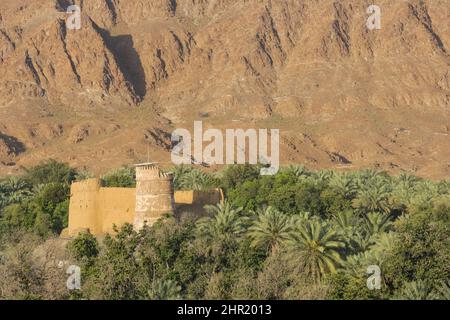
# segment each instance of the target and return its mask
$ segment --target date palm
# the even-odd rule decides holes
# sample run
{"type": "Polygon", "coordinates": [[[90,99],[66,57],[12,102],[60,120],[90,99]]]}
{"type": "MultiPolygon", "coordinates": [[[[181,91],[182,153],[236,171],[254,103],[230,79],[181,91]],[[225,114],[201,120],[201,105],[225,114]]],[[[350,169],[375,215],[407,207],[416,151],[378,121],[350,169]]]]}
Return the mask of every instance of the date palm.
{"type": "Polygon", "coordinates": [[[291,165],[287,167],[282,170],[294,176],[299,180],[310,176],[311,174],[311,172],[303,166],[301,165],[291,165]]]}
{"type": "Polygon", "coordinates": [[[402,212],[406,212],[411,205],[411,201],[414,196],[416,192],[416,187],[419,183],[420,179],[412,175],[405,173],[401,173],[393,183],[393,190],[390,196],[390,200],[392,204],[393,209],[402,212]]]}
{"type": "Polygon", "coordinates": [[[410,204],[414,193],[414,188],[406,182],[399,182],[395,187],[390,197],[390,202],[392,203],[392,207],[396,209],[399,209],[405,211],[410,204]]]}
{"type": "Polygon", "coordinates": [[[292,233],[288,242],[290,251],[294,259],[298,261],[301,269],[318,282],[327,274],[336,272],[337,267],[343,263],[339,250],[346,246],[336,231],[333,230],[328,226],[317,220],[312,220],[305,223],[299,224],[292,233]]]}
{"type": "Polygon", "coordinates": [[[182,176],[180,182],[181,189],[188,190],[196,190],[200,191],[207,190],[214,188],[215,184],[214,178],[208,174],[198,169],[195,169],[187,173],[182,176]]]}
{"type": "Polygon", "coordinates": [[[414,186],[420,179],[417,177],[404,172],[403,172],[398,176],[397,181],[397,183],[401,183],[411,188],[415,187],[414,186]]]}
{"type": "Polygon", "coordinates": [[[428,208],[431,205],[435,198],[439,197],[439,186],[430,181],[422,181],[417,184],[416,188],[417,192],[411,201],[411,206],[419,210],[428,208]]]}
{"type": "Polygon", "coordinates": [[[386,213],[390,213],[391,209],[389,201],[389,194],[388,187],[381,182],[371,185],[367,186],[363,189],[359,191],[357,197],[353,201],[353,205],[361,214],[365,215],[371,212],[386,213]]]}
{"type": "Polygon", "coordinates": [[[372,237],[374,244],[370,248],[368,252],[370,255],[372,264],[376,264],[382,267],[384,263],[394,249],[394,247],[398,240],[396,233],[392,232],[385,232],[372,237]]]}
{"type": "Polygon", "coordinates": [[[249,229],[248,235],[252,240],[251,245],[254,247],[262,247],[273,252],[288,239],[292,227],[291,218],[270,206],[259,211],[257,218],[249,229]]]}
{"type": "Polygon", "coordinates": [[[189,166],[182,164],[183,165],[176,166],[172,168],[169,172],[173,175],[173,182],[175,190],[181,190],[182,188],[182,180],[184,176],[193,170],[193,168],[189,166]]]}
{"type": "Polygon", "coordinates": [[[369,235],[375,235],[380,233],[389,231],[392,227],[393,223],[389,214],[380,214],[375,212],[371,212],[366,215],[364,215],[365,227],[366,230],[369,235]]]}
{"type": "Polygon", "coordinates": [[[171,280],[161,281],[163,280],[155,280],[152,285],[152,289],[148,291],[149,298],[152,300],[178,300],[182,298],[180,294],[181,290],[181,286],[178,285],[175,281],[171,280]]]}
{"type": "Polygon", "coordinates": [[[335,229],[340,234],[347,245],[348,248],[354,251],[358,251],[363,244],[364,238],[361,232],[361,220],[352,210],[348,210],[339,212],[333,217],[332,222],[335,229]]]}
{"type": "Polygon", "coordinates": [[[332,220],[337,229],[341,230],[345,233],[353,233],[353,231],[359,224],[359,220],[360,220],[353,211],[349,210],[345,211],[341,211],[335,214],[332,220]]]}
{"type": "Polygon", "coordinates": [[[334,176],[334,171],[326,169],[325,170],[321,170],[316,173],[315,176],[317,182],[320,183],[324,182],[325,183],[329,182],[334,176]]]}
{"type": "Polygon", "coordinates": [[[12,176],[7,178],[0,183],[0,188],[2,196],[2,204],[5,205],[22,202],[27,198],[33,194],[30,190],[30,185],[26,181],[21,178],[16,176],[12,176]]]}
{"type": "Polygon", "coordinates": [[[401,290],[394,296],[394,300],[428,300],[432,299],[432,293],[433,289],[431,285],[425,281],[418,280],[418,281],[409,282],[405,284],[401,290]]]}
{"type": "Polygon", "coordinates": [[[204,208],[209,212],[211,216],[200,219],[197,223],[197,231],[199,235],[204,237],[209,240],[215,241],[216,240],[229,240],[234,239],[242,235],[245,229],[246,218],[242,216],[242,208],[236,208],[227,201],[216,205],[209,205],[204,208]]]}
{"type": "Polygon", "coordinates": [[[438,190],[440,194],[450,194],[450,181],[448,180],[442,180],[436,185],[438,186],[438,190]]]}
{"type": "Polygon", "coordinates": [[[354,180],[351,175],[347,174],[341,175],[337,175],[336,173],[331,179],[329,184],[333,191],[342,196],[343,198],[348,199],[353,199],[356,194],[357,188],[356,189],[356,184],[354,180]]]}
{"type": "Polygon", "coordinates": [[[373,169],[367,169],[358,172],[355,177],[361,185],[365,185],[367,181],[371,181],[374,179],[375,179],[381,175],[382,174],[378,171],[373,169]]]}
{"type": "Polygon", "coordinates": [[[368,251],[364,251],[353,255],[347,256],[347,257],[343,264],[344,272],[355,277],[357,277],[361,275],[361,274],[365,274],[366,269],[371,263],[370,264],[370,259],[368,251]]]}
{"type": "Polygon", "coordinates": [[[432,299],[441,300],[450,300],[450,280],[446,282],[445,281],[441,281],[435,288],[430,296],[432,299]]]}

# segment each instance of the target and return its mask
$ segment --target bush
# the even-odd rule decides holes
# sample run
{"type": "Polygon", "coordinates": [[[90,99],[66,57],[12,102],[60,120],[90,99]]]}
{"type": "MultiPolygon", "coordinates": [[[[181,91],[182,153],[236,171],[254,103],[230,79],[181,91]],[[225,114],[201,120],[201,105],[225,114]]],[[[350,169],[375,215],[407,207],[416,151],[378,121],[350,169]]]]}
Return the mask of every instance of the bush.
{"type": "Polygon", "coordinates": [[[60,163],[55,160],[51,159],[52,160],[45,161],[38,165],[29,169],[26,169],[25,179],[33,185],[46,184],[52,183],[63,184],[69,184],[75,180],[76,174],[76,170],[72,168],[66,163],[60,163]]]}
{"type": "Polygon", "coordinates": [[[99,247],[96,238],[92,234],[88,233],[81,233],[67,245],[69,251],[77,261],[84,262],[88,261],[92,261],[92,259],[96,258],[99,252],[99,247]]]}
{"type": "Polygon", "coordinates": [[[119,169],[106,174],[102,178],[103,185],[106,187],[121,187],[128,188],[135,187],[136,185],[135,172],[134,168],[126,167],[119,169]]]}

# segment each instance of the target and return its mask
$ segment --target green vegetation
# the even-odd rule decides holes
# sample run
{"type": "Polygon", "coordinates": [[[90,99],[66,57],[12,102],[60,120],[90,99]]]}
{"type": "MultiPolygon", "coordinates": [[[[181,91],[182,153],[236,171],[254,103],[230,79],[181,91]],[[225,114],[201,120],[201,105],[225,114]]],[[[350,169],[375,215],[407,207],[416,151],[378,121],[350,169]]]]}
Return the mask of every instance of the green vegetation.
{"type": "Polygon", "coordinates": [[[9,177],[0,180],[0,238],[9,236],[20,231],[26,231],[31,232],[43,237],[47,237],[53,234],[59,234],[67,225],[68,210],[70,191],[70,184],[75,178],[77,172],[66,164],[57,162],[53,160],[49,160],[27,170],[24,175],[17,177],[9,177]]]}
{"type": "MultiPolygon", "coordinates": [[[[56,276],[31,258],[33,251],[49,242],[67,223],[69,184],[78,174],[66,165],[50,161],[28,170],[22,177],[11,177],[0,180],[0,273],[6,274],[0,282],[0,298],[176,299],[184,298],[195,299],[450,299],[450,185],[448,181],[433,182],[405,174],[396,177],[372,170],[344,173],[326,170],[315,172],[300,166],[286,167],[274,176],[260,176],[257,166],[229,166],[213,175],[184,165],[173,169],[175,189],[205,190],[221,187],[228,198],[224,203],[207,207],[209,217],[178,219],[168,216],[153,225],[137,232],[129,225],[122,226],[115,234],[98,239],[89,234],[81,234],[70,242],[64,252],[68,259],[82,268],[82,290],[70,293],[58,286],[65,285],[64,270],[58,270],[64,276],[56,276]],[[367,289],[367,267],[374,265],[379,266],[381,273],[381,290],[367,289]]],[[[104,176],[104,183],[109,186],[134,186],[134,176],[132,170],[120,169],[104,176]]]]}

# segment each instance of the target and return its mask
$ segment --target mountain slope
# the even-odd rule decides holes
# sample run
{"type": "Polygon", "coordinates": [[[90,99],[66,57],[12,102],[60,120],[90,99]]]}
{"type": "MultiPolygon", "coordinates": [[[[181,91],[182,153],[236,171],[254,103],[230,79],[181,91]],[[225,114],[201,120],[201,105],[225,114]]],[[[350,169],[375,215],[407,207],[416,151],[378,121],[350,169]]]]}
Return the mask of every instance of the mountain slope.
{"type": "Polygon", "coordinates": [[[330,167],[355,168],[373,166],[392,171],[402,170],[433,178],[450,177],[450,83],[450,34],[448,27],[450,4],[447,0],[423,1],[376,1],[381,8],[382,30],[369,30],[366,26],[368,1],[292,0],[279,1],[261,0],[167,0],[147,1],[93,0],[75,1],[82,9],[82,30],[65,30],[65,10],[72,0],[6,0],[0,4],[0,148],[0,172],[10,172],[50,156],[98,171],[147,158],[147,145],[151,150],[151,159],[169,164],[170,132],[179,127],[192,128],[193,120],[203,120],[205,127],[228,128],[238,127],[281,128],[281,162],[301,162],[314,168],[330,167]]]}

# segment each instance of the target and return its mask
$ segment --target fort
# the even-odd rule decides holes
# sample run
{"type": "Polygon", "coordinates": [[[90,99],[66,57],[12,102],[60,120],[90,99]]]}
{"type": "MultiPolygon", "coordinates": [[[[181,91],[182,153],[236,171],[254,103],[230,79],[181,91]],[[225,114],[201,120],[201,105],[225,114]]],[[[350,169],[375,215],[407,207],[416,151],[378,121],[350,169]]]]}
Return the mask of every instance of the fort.
{"type": "Polygon", "coordinates": [[[61,237],[73,237],[79,233],[88,231],[94,235],[100,235],[114,232],[114,226],[119,227],[126,223],[132,224],[137,231],[145,225],[151,225],[166,214],[174,214],[179,216],[184,213],[191,212],[197,214],[202,214],[204,205],[216,204],[223,200],[223,195],[220,189],[216,189],[209,191],[180,191],[174,192],[173,185],[173,178],[171,174],[162,172],[153,162],[136,165],[136,188],[122,188],[102,187],[100,179],[96,178],[72,183],[71,188],[69,211],[68,227],[62,231],[61,237]]]}

